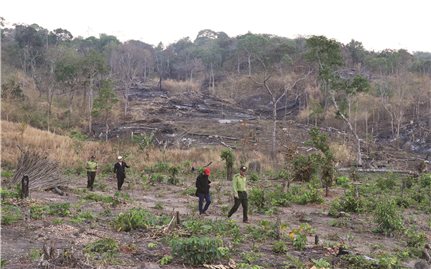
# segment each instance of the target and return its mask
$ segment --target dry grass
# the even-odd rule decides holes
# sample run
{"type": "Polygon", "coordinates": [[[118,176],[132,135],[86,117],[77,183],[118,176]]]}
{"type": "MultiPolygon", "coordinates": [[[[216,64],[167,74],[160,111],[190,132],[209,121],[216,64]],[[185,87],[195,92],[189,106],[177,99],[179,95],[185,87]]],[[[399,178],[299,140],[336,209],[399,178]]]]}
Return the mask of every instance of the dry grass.
{"type": "MultiPolygon", "coordinates": [[[[184,149],[170,149],[162,150],[157,148],[141,151],[138,146],[125,141],[115,142],[93,141],[78,141],[69,137],[56,134],[34,128],[27,125],[5,121],[1,121],[1,154],[2,164],[14,167],[17,163],[20,153],[19,147],[45,152],[50,158],[58,161],[63,168],[82,167],[86,161],[91,155],[95,155],[100,165],[115,163],[117,155],[121,155],[138,171],[142,170],[146,167],[150,167],[159,162],[165,162],[174,165],[179,165],[189,162],[197,166],[201,166],[211,162],[213,170],[223,169],[225,163],[220,159],[220,154],[223,147],[219,146],[184,149]]],[[[252,151],[244,152],[235,152],[239,164],[241,154],[245,155],[247,162],[252,161],[260,161],[263,167],[269,167],[269,161],[265,155],[259,152],[252,151]]]]}
{"type": "Polygon", "coordinates": [[[334,155],[336,162],[337,162],[343,165],[354,163],[356,159],[355,158],[355,154],[346,144],[342,144],[334,142],[330,144],[330,148],[334,155]]]}
{"type": "Polygon", "coordinates": [[[194,92],[198,92],[200,88],[200,82],[196,80],[192,81],[189,80],[185,81],[178,81],[169,79],[163,81],[163,88],[167,90],[169,92],[174,94],[177,93],[190,92],[190,91],[194,92]]]}

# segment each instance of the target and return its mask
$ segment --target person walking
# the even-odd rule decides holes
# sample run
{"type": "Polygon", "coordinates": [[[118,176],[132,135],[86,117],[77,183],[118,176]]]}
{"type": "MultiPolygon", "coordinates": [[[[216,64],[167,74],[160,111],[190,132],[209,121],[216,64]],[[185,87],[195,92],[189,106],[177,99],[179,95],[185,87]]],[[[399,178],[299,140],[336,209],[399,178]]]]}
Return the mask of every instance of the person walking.
{"type": "Polygon", "coordinates": [[[90,158],[90,160],[88,160],[86,165],[87,173],[87,189],[90,189],[88,190],[93,191],[93,185],[94,183],[98,165],[96,161],[95,162],[95,157],[93,154],[90,158]]]}
{"type": "Polygon", "coordinates": [[[209,180],[210,172],[210,168],[207,167],[199,174],[196,180],[196,194],[199,198],[198,206],[200,215],[207,215],[206,211],[211,203],[211,199],[209,190],[211,181],[209,180]],[[205,206],[203,206],[203,205],[205,199],[205,206]]]}
{"type": "Polygon", "coordinates": [[[117,185],[118,191],[121,191],[122,186],[126,177],[126,175],[125,168],[129,168],[129,166],[123,160],[122,156],[118,156],[117,158],[118,160],[116,164],[115,162],[114,168],[114,172],[116,175],[117,181],[117,185]]]}
{"type": "Polygon", "coordinates": [[[246,178],[245,174],[247,169],[244,165],[240,169],[240,173],[234,175],[232,183],[234,198],[234,204],[228,214],[228,218],[230,218],[238,209],[241,203],[243,210],[243,221],[244,223],[248,223],[248,199],[246,189],[246,178]]]}

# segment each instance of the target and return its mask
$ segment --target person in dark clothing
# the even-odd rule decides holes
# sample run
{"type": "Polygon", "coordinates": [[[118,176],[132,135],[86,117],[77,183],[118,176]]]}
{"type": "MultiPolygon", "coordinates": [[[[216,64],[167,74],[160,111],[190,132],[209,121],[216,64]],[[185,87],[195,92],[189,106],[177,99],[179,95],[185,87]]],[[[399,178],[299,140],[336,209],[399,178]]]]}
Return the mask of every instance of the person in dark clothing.
{"type": "Polygon", "coordinates": [[[196,193],[199,198],[199,213],[205,215],[207,215],[206,211],[211,203],[211,199],[209,190],[211,181],[209,179],[210,174],[210,170],[209,168],[205,168],[202,173],[200,173],[196,180],[196,189],[197,187],[196,193]],[[204,200],[206,201],[205,206],[203,206],[204,200]]]}
{"type": "Polygon", "coordinates": [[[97,170],[97,166],[98,166],[97,162],[95,160],[95,156],[91,156],[89,161],[88,161],[86,165],[87,173],[87,188],[91,191],[93,191],[93,186],[97,170]]]}
{"type": "Polygon", "coordinates": [[[122,160],[122,156],[118,156],[118,161],[114,166],[114,173],[116,174],[117,182],[117,187],[120,192],[122,187],[122,186],[126,177],[125,168],[129,168],[129,166],[122,160]]]}

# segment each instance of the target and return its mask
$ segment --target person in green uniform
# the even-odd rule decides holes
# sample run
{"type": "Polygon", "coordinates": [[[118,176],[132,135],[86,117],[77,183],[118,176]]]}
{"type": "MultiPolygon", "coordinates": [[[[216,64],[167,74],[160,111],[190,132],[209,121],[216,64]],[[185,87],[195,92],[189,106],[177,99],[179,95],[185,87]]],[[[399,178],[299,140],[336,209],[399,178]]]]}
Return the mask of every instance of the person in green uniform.
{"type": "Polygon", "coordinates": [[[88,161],[86,166],[87,172],[87,188],[91,191],[93,191],[93,186],[96,174],[98,164],[97,163],[95,160],[95,155],[91,156],[89,161],[88,161]]]}
{"type": "Polygon", "coordinates": [[[248,223],[248,202],[246,186],[246,178],[245,174],[247,169],[244,165],[240,169],[240,173],[234,175],[232,183],[234,198],[234,204],[230,211],[229,211],[228,215],[229,219],[238,209],[241,203],[243,210],[243,221],[244,223],[248,223]]]}

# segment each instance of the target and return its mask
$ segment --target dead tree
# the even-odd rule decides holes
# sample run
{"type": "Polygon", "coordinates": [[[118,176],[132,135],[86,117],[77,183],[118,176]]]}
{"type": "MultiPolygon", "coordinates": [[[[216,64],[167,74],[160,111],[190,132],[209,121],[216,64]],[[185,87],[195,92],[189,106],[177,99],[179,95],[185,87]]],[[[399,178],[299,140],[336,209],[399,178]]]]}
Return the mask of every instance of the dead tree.
{"type": "Polygon", "coordinates": [[[60,186],[67,186],[67,179],[62,178],[58,162],[48,159],[47,154],[40,152],[28,150],[21,150],[21,155],[19,159],[16,171],[12,180],[12,184],[18,184],[19,181],[26,176],[28,179],[28,190],[42,189],[42,190],[54,188],[60,186]]]}
{"type": "Polygon", "coordinates": [[[21,184],[21,199],[24,199],[28,197],[29,195],[29,179],[27,175],[25,175],[22,177],[21,184]]]}

